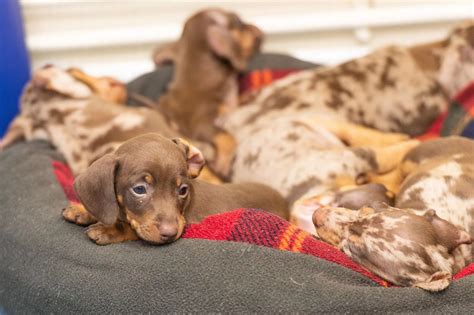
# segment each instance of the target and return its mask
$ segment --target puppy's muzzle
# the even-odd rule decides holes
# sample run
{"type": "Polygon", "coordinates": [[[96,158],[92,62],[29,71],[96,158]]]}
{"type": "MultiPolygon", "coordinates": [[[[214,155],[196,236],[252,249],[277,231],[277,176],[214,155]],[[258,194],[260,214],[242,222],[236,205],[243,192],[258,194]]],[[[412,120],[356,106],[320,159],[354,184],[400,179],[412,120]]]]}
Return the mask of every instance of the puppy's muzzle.
{"type": "Polygon", "coordinates": [[[180,238],[184,230],[184,218],[180,217],[176,217],[176,218],[164,220],[158,220],[147,223],[137,224],[139,223],[132,219],[131,225],[141,239],[150,243],[157,244],[157,245],[170,243],[175,241],[180,238]]]}

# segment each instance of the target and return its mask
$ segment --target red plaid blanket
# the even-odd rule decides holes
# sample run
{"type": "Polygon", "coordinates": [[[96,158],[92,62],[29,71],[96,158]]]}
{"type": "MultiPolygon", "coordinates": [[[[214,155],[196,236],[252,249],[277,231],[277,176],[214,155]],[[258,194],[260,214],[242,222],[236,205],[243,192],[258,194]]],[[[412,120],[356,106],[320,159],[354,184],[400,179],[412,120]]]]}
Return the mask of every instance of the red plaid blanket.
{"type": "MultiPolygon", "coordinates": [[[[261,210],[249,209],[237,209],[227,213],[210,216],[198,224],[188,224],[182,238],[194,238],[221,241],[243,242],[260,246],[270,247],[275,249],[310,255],[338,264],[361,274],[381,285],[386,287],[391,285],[354,262],[346,255],[334,247],[316,239],[310,234],[276,216],[261,210]]],[[[53,161],[54,172],[69,201],[77,203],[78,201],[73,188],[73,176],[68,166],[58,161],[53,161]]],[[[456,275],[453,279],[457,279],[474,274],[474,262],[456,275]]]]}

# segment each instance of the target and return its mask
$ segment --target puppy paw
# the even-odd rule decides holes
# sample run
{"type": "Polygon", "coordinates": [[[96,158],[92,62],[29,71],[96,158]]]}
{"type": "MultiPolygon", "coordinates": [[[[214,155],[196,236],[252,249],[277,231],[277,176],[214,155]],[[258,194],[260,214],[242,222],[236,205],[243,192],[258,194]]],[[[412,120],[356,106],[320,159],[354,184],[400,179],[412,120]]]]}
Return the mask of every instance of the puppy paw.
{"type": "Polygon", "coordinates": [[[429,278],[429,279],[425,281],[427,282],[417,283],[412,286],[416,287],[432,292],[438,292],[446,289],[450,284],[452,280],[452,276],[450,273],[443,271],[438,271],[429,278]]]}
{"type": "Polygon", "coordinates": [[[94,223],[98,221],[86,210],[82,204],[71,203],[68,207],[63,210],[62,214],[64,219],[67,221],[74,223],[78,225],[86,226],[94,223]]]}
{"type": "Polygon", "coordinates": [[[131,228],[128,224],[123,224],[119,223],[111,226],[107,226],[101,223],[97,223],[92,225],[87,228],[86,233],[91,240],[98,245],[105,245],[122,242],[130,240],[137,240],[138,238],[135,232],[131,228]]]}

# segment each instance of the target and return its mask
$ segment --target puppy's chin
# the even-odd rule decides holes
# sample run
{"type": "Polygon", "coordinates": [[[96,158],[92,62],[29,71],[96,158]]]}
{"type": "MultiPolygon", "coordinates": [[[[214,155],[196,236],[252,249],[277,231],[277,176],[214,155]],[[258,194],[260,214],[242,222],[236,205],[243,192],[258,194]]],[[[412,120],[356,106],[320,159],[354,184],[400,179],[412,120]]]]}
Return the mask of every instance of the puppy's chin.
{"type": "Polygon", "coordinates": [[[324,226],[318,226],[320,227],[316,227],[317,233],[320,238],[320,239],[329,244],[339,248],[341,244],[342,239],[341,238],[338,234],[330,229],[329,229],[324,226]]]}

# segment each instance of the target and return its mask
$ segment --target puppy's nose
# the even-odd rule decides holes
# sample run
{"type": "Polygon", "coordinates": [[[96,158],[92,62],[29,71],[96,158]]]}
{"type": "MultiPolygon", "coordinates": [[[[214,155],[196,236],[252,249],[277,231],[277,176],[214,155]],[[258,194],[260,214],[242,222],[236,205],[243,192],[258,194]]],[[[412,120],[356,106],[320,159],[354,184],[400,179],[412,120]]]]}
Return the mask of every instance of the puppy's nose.
{"type": "Polygon", "coordinates": [[[325,208],[321,208],[323,209],[319,209],[314,212],[312,217],[313,223],[317,226],[315,227],[319,227],[323,225],[327,218],[327,216],[328,210],[325,208]]]}
{"type": "Polygon", "coordinates": [[[174,241],[178,233],[178,226],[176,225],[170,225],[166,224],[164,225],[162,224],[159,229],[160,233],[160,236],[163,242],[169,242],[174,241]]]}

